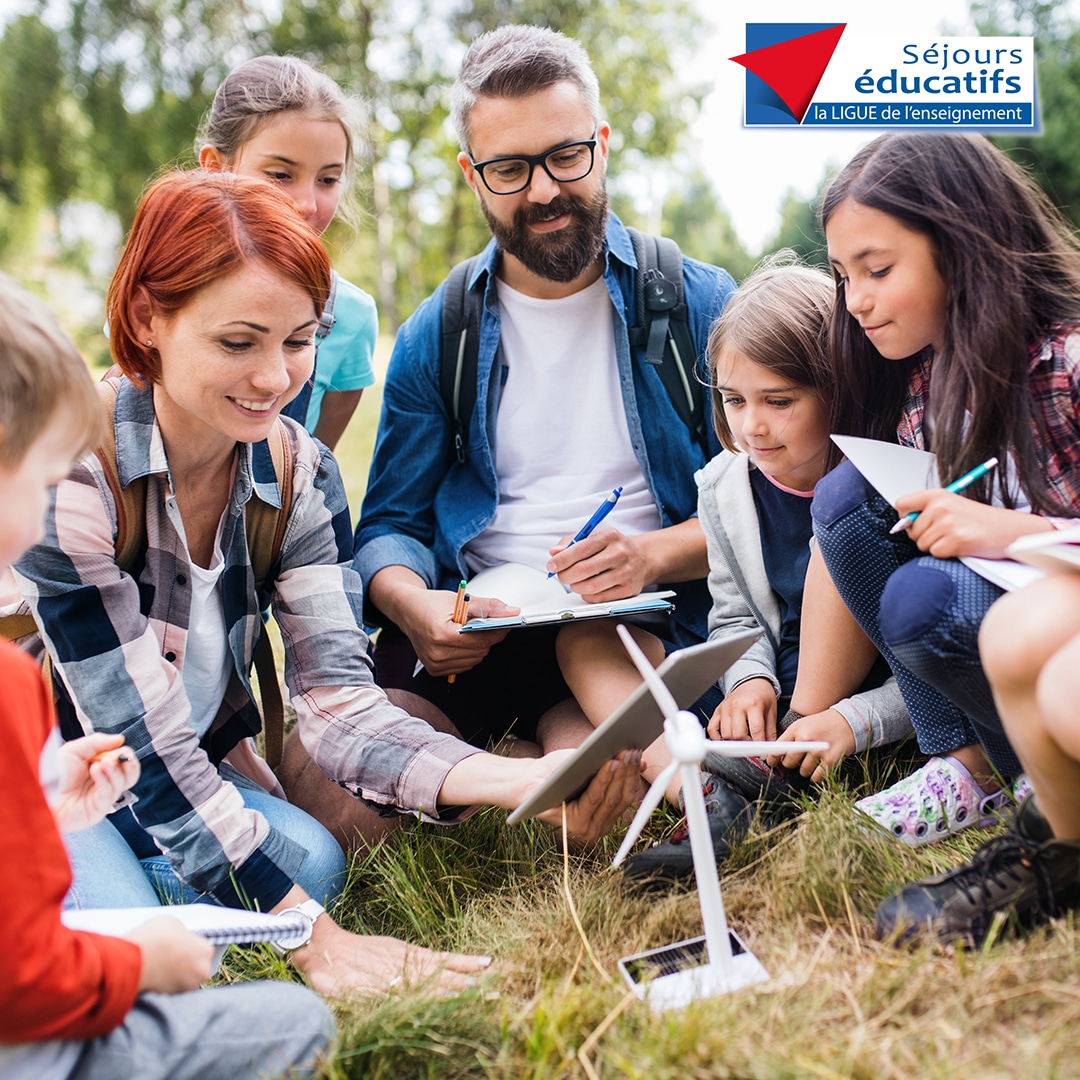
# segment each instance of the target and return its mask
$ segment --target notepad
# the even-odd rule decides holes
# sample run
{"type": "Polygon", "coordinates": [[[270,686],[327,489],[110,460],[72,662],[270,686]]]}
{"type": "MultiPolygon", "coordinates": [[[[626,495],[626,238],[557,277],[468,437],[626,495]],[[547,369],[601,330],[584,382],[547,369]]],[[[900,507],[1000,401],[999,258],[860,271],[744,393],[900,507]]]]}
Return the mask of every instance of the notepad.
{"type": "Polygon", "coordinates": [[[124,936],[143,923],[160,916],[167,916],[177,919],[190,931],[219,946],[289,939],[304,933],[309,923],[302,915],[291,913],[276,915],[224,907],[214,904],[197,903],[193,904],[115,909],[75,909],[62,911],[61,919],[67,928],[120,937],[124,936]]]}
{"type": "Polygon", "coordinates": [[[1007,554],[1012,558],[1047,572],[1080,572],[1080,526],[1066,529],[1022,535],[1006,549],[1007,554]]]}
{"type": "Polygon", "coordinates": [[[459,634],[486,630],[556,624],[569,621],[610,617],[623,617],[647,613],[667,614],[675,608],[669,598],[676,594],[670,590],[641,593],[635,596],[603,603],[588,603],[579,594],[569,591],[554,577],[548,578],[547,572],[517,563],[506,563],[479,571],[467,584],[469,595],[498,598],[510,605],[522,608],[519,615],[471,619],[460,628],[459,634]]]}

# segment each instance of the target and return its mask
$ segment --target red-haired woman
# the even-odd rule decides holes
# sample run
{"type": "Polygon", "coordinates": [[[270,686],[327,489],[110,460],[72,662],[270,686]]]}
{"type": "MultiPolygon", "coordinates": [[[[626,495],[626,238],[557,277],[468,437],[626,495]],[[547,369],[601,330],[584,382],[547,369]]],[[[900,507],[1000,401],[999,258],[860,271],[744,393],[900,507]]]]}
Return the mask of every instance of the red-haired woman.
{"type": "MultiPolygon", "coordinates": [[[[146,554],[130,574],[116,564],[117,507],[98,458],[89,455],[58,488],[43,542],[17,565],[16,574],[54,664],[62,729],[68,738],[93,730],[122,734],[142,762],[133,804],[71,840],[74,881],[69,905],[138,906],[199,894],[223,904],[277,911],[298,907],[311,920],[308,942],[288,942],[295,963],[321,991],[383,988],[407,970],[420,976],[439,970],[450,987],[487,965],[484,957],[438,954],[391,939],[355,936],[340,929],[321,908],[338,898],[345,876],[345,861],[335,838],[305,811],[286,802],[247,739],[261,727],[248,679],[262,608],[271,603],[286,648],[285,676],[305,746],[323,771],[377,814],[411,812],[451,821],[473,802],[513,807],[555,767],[555,755],[537,761],[494,759],[396,708],[373,682],[361,624],[361,583],[351,567],[351,527],[342,483],[332,455],[291,421],[283,421],[293,449],[292,495],[279,561],[261,595],[257,595],[245,527],[245,507],[255,498],[280,506],[280,493],[266,441],[281,411],[312,371],[314,331],[331,283],[328,256],[290,202],[274,186],[221,173],[168,174],[151,185],[142,200],[107,298],[111,348],[123,372],[115,404],[116,455],[121,484],[146,479],[146,554]]],[[[580,832],[607,828],[638,788],[638,763],[630,758],[606,773],[575,809],[580,832]]]]}

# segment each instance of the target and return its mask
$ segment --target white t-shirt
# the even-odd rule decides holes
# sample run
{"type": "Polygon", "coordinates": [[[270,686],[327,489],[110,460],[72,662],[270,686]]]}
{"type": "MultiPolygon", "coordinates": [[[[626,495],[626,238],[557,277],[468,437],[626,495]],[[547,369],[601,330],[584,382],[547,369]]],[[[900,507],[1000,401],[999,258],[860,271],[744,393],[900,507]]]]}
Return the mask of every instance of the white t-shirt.
{"type": "Polygon", "coordinates": [[[544,569],[551,549],[563,536],[575,534],[616,486],[623,485],[623,495],[604,523],[630,536],[659,528],[662,521],[630,442],[614,345],[614,310],[603,278],[565,299],[539,299],[519,292],[496,280],[501,313],[501,360],[507,371],[497,416],[495,454],[500,499],[494,520],[464,550],[470,572],[507,561],[544,569]]]}

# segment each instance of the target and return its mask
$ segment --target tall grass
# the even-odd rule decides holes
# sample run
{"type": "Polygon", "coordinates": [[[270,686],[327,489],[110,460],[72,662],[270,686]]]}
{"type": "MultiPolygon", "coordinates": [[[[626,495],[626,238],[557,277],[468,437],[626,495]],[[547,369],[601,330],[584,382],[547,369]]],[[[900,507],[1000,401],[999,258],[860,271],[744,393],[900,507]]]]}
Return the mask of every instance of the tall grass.
{"type": "MultiPolygon", "coordinates": [[[[485,810],[452,830],[410,821],[390,842],[357,859],[340,919],[350,929],[397,935],[432,947],[491,954],[496,964],[472,991],[445,999],[420,986],[338,1005],[340,1040],[325,1077],[449,1078],[646,1077],[832,1078],[1071,1077],[1080,1075],[1080,932],[1072,919],[973,953],[944,949],[899,950],[871,938],[872,909],[898,884],[962,859],[989,834],[979,829],[923,853],[902,849],[888,837],[867,834],[851,812],[851,800],[866,789],[834,788],[793,822],[771,830],[755,828],[722,875],[729,919],[772,976],[771,981],[739,993],[698,1002],[678,1013],[656,1014],[629,996],[616,971],[618,957],[701,933],[696,890],[688,888],[645,894],[628,892],[610,864],[611,844],[591,854],[565,857],[546,828],[532,823],[510,828],[500,812],[485,810]]],[[[280,963],[257,952],[233,951],[228,977],[290,976],[280,963]]],[[[670,822],[660,819],[652,834],[660,836],[670,822]]]]}

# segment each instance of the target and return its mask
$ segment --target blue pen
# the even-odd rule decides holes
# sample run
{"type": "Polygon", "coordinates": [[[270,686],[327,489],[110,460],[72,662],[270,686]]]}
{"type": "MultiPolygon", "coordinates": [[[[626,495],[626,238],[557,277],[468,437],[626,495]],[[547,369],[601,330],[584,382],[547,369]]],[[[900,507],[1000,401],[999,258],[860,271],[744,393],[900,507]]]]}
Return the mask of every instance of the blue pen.
{"type": "MultiPolygon", "coordinates": [[[[998,460],[995,456],[979,465],[946,487],[945,490],[951,493],[959,493],[992,470],[998,464],[998,460]]],[[[906,529],[919,517],[919,512],[910,512],[900,518],[896,524],[889,530],[891,535],[906,529]]]]}
{"type": "MultiPolygon", "coordinates": [[[[588,537],[598,524],[611,512],[622,493],[623,488],[620,484],[601,504],[566,547],[572,546],[588,537]]],[[[548,578],[555,577],[555,572],[548,572],[548,578]]]]}

